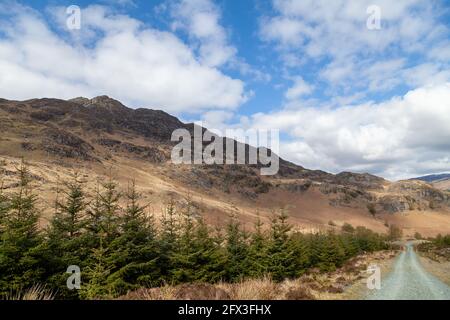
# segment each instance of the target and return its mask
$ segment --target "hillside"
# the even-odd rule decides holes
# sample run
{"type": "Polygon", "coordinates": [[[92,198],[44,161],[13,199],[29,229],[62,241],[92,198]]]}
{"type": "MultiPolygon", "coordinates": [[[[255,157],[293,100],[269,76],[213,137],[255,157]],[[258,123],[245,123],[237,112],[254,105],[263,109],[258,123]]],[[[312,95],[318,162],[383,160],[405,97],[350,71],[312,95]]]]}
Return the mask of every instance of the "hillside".
{"type": "Polygon", "coordinates": [[[439,188],[437,189],[443,190],[450,191],[450,178],[446,179],[443,179],[435,181],[432,183],[434,187],[439,188]]]}
{"type": "MultiPolygon", "coordinates": [[[[450,231],[450,193],[425,182],[411,180],[392,183],[382,178],[371,175],[346,172],[335,175],[321,171],[307,169],[280,159],[280,170],[276,176],[260,176],[259,165],[173,165],[170,160],[171,150],[175,144],[170,140],[173,130],[183,128],[193,132],[194,124],[184,124],[176,118],[162,111],[147,109],[131,109],[105,95],[94,99],[78,98],[66,101],[57,99],[36,99],[25,101],[11,101],[0,99],[0,155],[4,171],[3,186],[6,193],[17,186],[14,168],[22,157],[27,161],[35,179],[35,188],[44,202],[51,203],[58,183],[67,179],[76,171],[83,175],[92,192],[98,181],[104,179],[110,173],[125,186],[130,179],[134,179],[150,204],[154,214],[158,215],[167,202],[172,200],[182,205],[190,198],[210,224],[222,225],[231,213],[236,214],[244,224],[252,224],[258,214],[267,221],[271,216],[271,212],[282,207],[287,209],[296,228],[305,232],[337,228],[345,222],[368,227],[382,233],[390,222],[404,227],[406,235],[418,231],[425,235],[450,231]]],[[[247,152],[252,148],[246,145],[247,152]]]]}
{"type": "Polygon", "coordinates": [[[441,190],[445,190],[450,191],[450,174],[446,173],[442,173],[444,174],[436,174],[419,177],[410,180],[419,180],[424,181],[430,183],[435,187],[441,190]]]}

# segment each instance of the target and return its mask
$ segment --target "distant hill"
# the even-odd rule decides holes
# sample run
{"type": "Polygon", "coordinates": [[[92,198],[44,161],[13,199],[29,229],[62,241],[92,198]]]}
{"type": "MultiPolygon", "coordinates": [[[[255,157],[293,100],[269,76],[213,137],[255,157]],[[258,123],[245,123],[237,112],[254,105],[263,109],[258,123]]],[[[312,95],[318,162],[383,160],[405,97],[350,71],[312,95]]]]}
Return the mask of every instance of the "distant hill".
{"type": "Polygon", "coordinates": [[[411,179],[409,180],[419,180],[427,182],[435,182],[441,180],[445,180],[450,179],[450,173],[445,173],[441,174],[437,174],[427,175],[411,179]]]}

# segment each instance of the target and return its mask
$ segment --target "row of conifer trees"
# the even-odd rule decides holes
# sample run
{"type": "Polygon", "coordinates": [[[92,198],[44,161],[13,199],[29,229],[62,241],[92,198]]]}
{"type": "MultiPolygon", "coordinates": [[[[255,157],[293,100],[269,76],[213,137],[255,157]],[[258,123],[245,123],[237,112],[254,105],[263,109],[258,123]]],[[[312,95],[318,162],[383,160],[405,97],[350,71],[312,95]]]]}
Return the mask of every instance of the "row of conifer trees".
{"type": "Polygon", "coordinates": [[[140,287],[149,287],[190,282],[235,282],[247,278],[256,278],[269,275],[276,281],[297,277],[312,268],[329,271],[341,266],[345,261],[361,253],[385,249],[387,245],[383,237],[363,227],[354,228],[347,224],[340,233],[303,234],[293,231],[284,210],[275,213],[269,226],[264,226],[259,219],[251,232],[246,232],[236,218],[231,216],[227,226],[222,229],[208,227],[197,213],[194,206],[190,205],[179,208],[172,203],[168,204],[160,219],[156,221],[149,213],[132,181],[123,194],[113,178],[100,185],[93,196],[88,195],[84,184],[77,175],[65,183],[62,191],[56,197],[55,212],[45,228],[38,227],[41,215],[37,205],[38,199],[30,184],[30,174],[23,163],[17,170],[19,181],[18,190],[7,194],[0,189],[0,297],[11,295],[39,284],[52,291],[58,298],[77,299],[113,298],[140,287]],[[69,290],[66,283],[68,277],[67,268],[72,265],[79,266],[81,273],[81,289],[69,290]]]}

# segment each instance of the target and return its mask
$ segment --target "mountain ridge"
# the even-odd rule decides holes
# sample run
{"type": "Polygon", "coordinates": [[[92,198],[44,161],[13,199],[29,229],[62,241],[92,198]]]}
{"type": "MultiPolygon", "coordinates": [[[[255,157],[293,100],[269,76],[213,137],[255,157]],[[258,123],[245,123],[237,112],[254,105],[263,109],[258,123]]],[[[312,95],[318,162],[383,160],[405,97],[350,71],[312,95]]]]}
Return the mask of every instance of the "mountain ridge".
{"type": "Polygon", "coordinates": [[[433,182],[446,179],[450,179],[450,173],[443,173],[439,174],[432,174],[409,179],[412,180],[421,180],[427,182],[433,182]]]}
{"type": "MultiPolygon", "coordinates": [[[[215,212],[214,216],[221,220],[236,202],[244,222],[250,222],[256,215],[248,210],[270,211],[275,206],[293,206],[294,220],[311,228],[334,228],[328,221],[335,220],[337,225],[354,220],[379,230],[385,228],[386,220],[394,219],[393,214],[401,212],[446,212],[450,207],[450,193],[435,188],[431,185],[414,181],[404,181],[392,183],[380,177],[365,173],[342,172],[336,175],[319,170],[310,170],[280,158],[280,169],[277,175],[269,177],[260,176],[258,168],[262,165],[173,165],[170,161],[171,150],[176,143],[170,140],[173,130],[181,128],[193,132],[194,124],[186,123],[163,111],[143,108],[132,109],[107,96],[100,96],[90,99],[80,97],[68,100],[43,98],[23,101],[11,101],[0,98],[0,155],[14,161],[21,157],[35,161],[37,172],[50,163],[53,171],[62,171],[75,168],[90,168],[89,175],[93,176],[105,171],[108,166],[117,166],[130,177],[135,175],[145,167],[152,174],[142,183],[151,184],[152,179],[159,181],[156,187],[182,198],[191,191],[195,191],[199,200],[208,198],[206,212],[215,212]],[[354,212],[351,218],[348,212],[354,212]]],[[[250,150],[251,146],[245,145],[246,151],[250,150]]]]}

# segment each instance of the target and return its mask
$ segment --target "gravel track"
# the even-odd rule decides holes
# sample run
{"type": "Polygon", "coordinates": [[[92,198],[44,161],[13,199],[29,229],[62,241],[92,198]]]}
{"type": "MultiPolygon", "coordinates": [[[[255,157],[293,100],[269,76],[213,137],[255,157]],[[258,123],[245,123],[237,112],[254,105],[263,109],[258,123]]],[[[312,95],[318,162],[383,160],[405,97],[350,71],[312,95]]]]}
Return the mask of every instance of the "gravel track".
{"type": "Polygon", "coordinates": [[[393,270],[386,277],[382,277],[381,290],[374,290],[368,295],[367,299],[372,300],[450,300],[450,287],[426,271],[422,266],[414,249],[412,244],[408,243],[405,250],[397,257],[393,270]]]}

